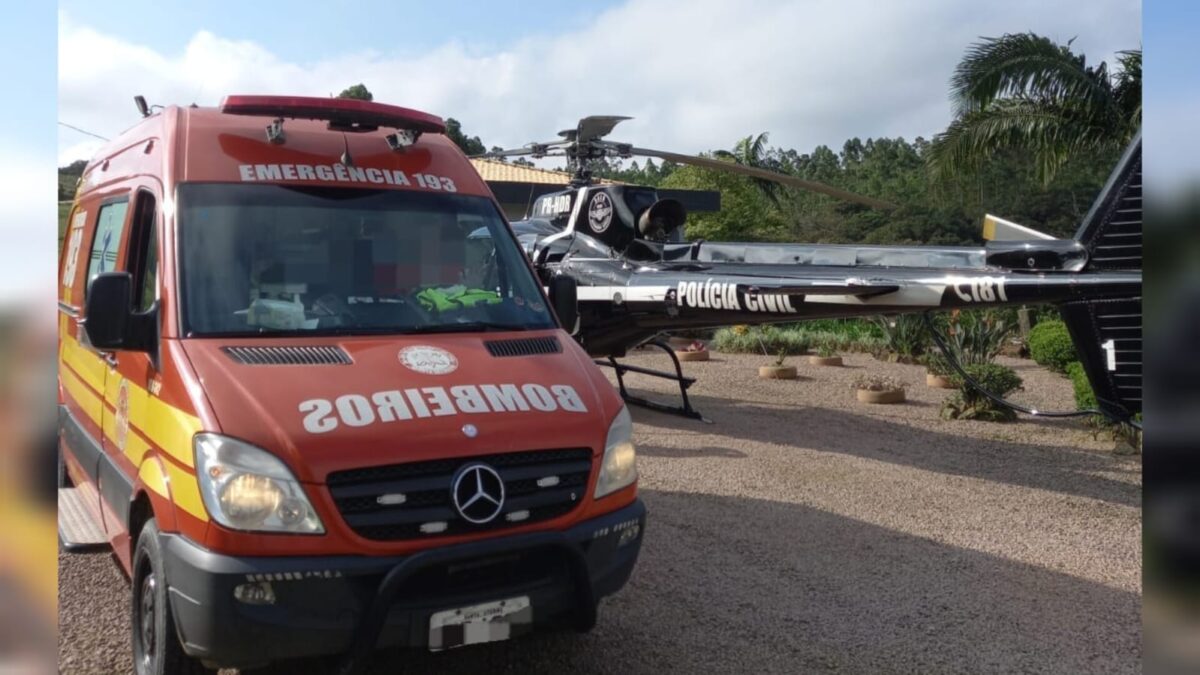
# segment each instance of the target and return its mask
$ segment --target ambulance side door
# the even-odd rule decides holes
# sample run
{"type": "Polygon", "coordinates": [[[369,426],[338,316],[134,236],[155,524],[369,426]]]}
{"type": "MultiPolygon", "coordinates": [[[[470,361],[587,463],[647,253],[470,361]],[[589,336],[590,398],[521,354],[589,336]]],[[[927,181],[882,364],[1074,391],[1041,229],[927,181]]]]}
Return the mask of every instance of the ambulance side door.
{"type": "MultiPolygon", "coordinates": [[[[109,538],[119,550],[126,550],[127,525],[135,477],[144,457],[151,449],[145,435],[147,399],[157,372],[151,354],[145,351],[121,350],[111,354],[105,389],[105,407],[103,421],[104,450],[108,460],[101,463],[101,491],[106,506],[111,509],[115,527],[108,527],[109,538]]],[[[159,200],[155,191],[141,186],[133,192],[129,223],[117,270],[129,272],[133,278],[132,311],[139,313],[153,309],[157,301],[159,248],[159,200]]]]}
{"type": "Polygon", "coordinates": [[[105,195],[83,200],[77,204],[69,222],[61,270],[59,372],[66,415],[61,421],[62,439],[90,482],[98,484],[103,448],[102,420],[105,408],[105,389],[108,371],[106,360],[111,357],[91,348],[83,324],[87,282],[98,273],[115,270],[121,241],[127,224],[129,200],[125,192],[118,190],[105,195]]]}

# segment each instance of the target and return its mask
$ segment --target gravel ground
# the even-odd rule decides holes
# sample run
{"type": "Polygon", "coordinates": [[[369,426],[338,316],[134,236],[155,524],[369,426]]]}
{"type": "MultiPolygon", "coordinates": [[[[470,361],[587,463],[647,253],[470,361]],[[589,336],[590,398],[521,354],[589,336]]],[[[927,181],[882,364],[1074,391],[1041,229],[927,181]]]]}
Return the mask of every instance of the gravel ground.
{"type": "MultiPolygon", "coordinates": [[[[381,654],[373,672],[637,672],[1141,672],[1141,458],[1113,454],[1114,442],[1095,436],[1079,421],[1037,420],[1006,424],[940,421],[937,408],[947,392],[925,387],[922,369],[850,355],[844,368],[815,367],[798,358],[801,380],[759,381],[754,370],[767,358],[716,354],[711,362],[684,365],[700,381],[690,390],[711,425],[634,408],[642,492],[650,513],[641,559],[627,588],[602,604],[599,625],[589,634],[556,633],[439,654],[381,654]],[[857,404],[848,384],[857,373],[886,372],[909,383],[909,402],[892,407],[857,404]]],[[[128,583],[108,554],[60,558],[60,668],[69,673],[129,673],[128,583]]],[[[1070,383],[1025,361],[1007,360],[1027,382],[1017,399],[1049,410],[1071,403],[1070,383]]],[[[641,394],[669,393],[669,383],[631,375],[628,383],[641,394]]],[[[635,354],[629,362],[661,368],[663,355],[635,354]]]]}

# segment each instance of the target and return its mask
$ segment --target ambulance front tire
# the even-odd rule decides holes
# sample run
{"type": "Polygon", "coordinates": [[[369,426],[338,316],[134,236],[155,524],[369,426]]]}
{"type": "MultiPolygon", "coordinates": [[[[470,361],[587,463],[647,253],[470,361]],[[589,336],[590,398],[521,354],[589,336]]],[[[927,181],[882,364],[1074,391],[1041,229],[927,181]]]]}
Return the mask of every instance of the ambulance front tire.
{"type": "Polygon", "coordinates": [[[211,675],[211,671],[198,660],[188,656],[180,645],[168,599],[164,571],[165,567],[155,520],[151,519],[143,527],[134,553],[132,587],[132,637],[134,666],[137,675],[211,675]]]}

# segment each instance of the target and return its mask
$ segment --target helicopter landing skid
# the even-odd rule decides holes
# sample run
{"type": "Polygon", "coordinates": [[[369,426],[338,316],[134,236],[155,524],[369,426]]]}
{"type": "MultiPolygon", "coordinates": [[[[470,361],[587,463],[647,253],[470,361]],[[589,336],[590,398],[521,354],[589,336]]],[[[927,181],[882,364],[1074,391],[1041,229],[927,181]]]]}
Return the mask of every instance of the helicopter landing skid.
{"type": "Polygon", "coordinates": [[[683,376],[679,359],[668,344],[660,340],[655,340],[644,343],[645,346],[655,346],[665,351],[671,358],[675,369],[674,373],[625,364],[618,362],[615,357],[610,356],[605,360],[598,359],[594,361],[597,365],[613,368],[616,374],[620,396],[626,403],[665,413],[712,423],[692,407],[687,392],[688,388],[696,382],[695,378],[683,376]],[[623,377],[627,371],[674,381],[678,383],[683,406],[672,406],[632,395],[626,388],[623,377]]]}

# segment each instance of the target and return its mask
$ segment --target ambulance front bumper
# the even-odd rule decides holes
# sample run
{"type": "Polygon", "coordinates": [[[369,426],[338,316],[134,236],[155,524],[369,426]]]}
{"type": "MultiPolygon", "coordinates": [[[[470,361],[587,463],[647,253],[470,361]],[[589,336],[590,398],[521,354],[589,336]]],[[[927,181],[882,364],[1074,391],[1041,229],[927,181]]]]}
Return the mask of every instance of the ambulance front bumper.
{"type": "Polygon", "coordinates": [[[213,665],[224,667],[252,667],[283,659],[343,654],[341,673],[360,668],[375,648],[429,646],[431,616],[437,612],[517,597],[529,597],[533,627],[588,629],[595,622],[598,599],[619,591],[629,578],[640,550],[646,511],[641,501],[561,532],[543,532],[491,539],[424,551],[406,557],[234,557],[212,553],[177,535],[161,534],[170,601],[184,651],[213,665]]]}

